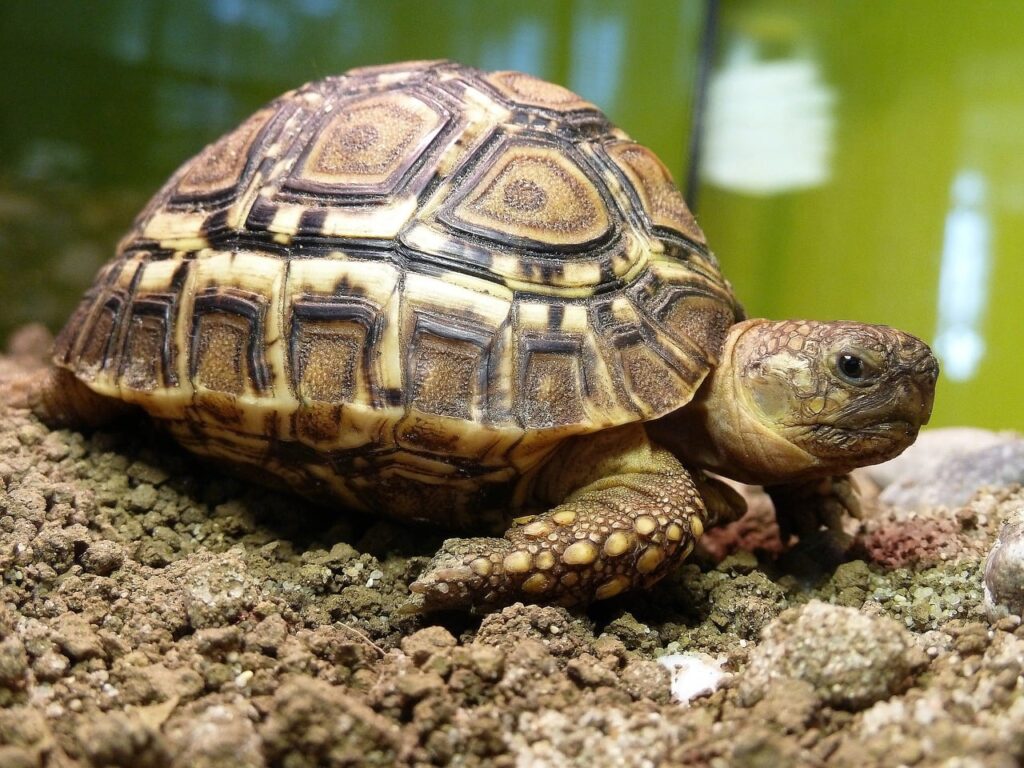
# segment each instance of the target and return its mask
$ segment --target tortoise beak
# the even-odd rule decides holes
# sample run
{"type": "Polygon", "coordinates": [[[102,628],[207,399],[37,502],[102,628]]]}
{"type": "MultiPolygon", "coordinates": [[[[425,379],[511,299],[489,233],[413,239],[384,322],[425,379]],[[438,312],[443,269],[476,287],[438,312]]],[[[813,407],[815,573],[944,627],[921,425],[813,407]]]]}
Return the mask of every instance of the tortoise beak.
{"type": "Polygon", "coordinates": [[[939,364],[928,345],[919,339],[908,334],[904,342],[901,357],[907,361],[902,367],[900,378],[904,393],[902,399],[907,421],[920,426],[928,423],[933,407],[935,390],[939,374],[939,364]]]}

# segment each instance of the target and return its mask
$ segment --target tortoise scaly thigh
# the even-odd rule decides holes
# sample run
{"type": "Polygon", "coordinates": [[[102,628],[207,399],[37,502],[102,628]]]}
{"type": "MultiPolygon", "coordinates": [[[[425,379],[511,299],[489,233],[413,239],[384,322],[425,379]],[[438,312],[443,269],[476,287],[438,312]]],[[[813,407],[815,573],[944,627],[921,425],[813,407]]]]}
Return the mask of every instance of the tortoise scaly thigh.
{"type": "Polygon", "coordinates": [[[690,473],[668,452],[650,444],[642,427],[633,426],[577,439],[554,456],[537,480],[533,500],[551,504],[551,496],[563,499],[554,507],[510,528],[503,538],[449,539],[412,587],[415,597],[412,605],[418,610],[467,609],[484,610],[517,601],[541,601],[573,606],[609,598],[636,587],[648,588],[669,572],[691,552],[707,521],[705,507],[690,473]]]}
{"type": "Polygon", "coordinates": [[[65,427],[77,428],[102,426],[135,409],[131,404],[98,394],[76,378],[69,370],[56,367],[47,367],[5,384],[0,390],[0,400],[9,406],[31,410],[35,415],[52,428],[65,427]]]}

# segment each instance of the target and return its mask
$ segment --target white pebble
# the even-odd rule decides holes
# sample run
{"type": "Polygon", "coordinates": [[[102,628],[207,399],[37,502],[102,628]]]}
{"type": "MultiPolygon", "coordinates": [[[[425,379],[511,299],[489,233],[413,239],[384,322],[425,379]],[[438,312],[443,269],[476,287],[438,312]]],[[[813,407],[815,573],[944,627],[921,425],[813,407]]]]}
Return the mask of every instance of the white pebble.
{"type": "Polygon", "coordinates": [[[682,704],[687,704],[697,697],[710,694],[717,690],[731,675],[722,669],[724,658],[716,658],[704,653],[681,653],[661,656],[656,660],[671,673],[671,692],[673,700],[682,704]]]}

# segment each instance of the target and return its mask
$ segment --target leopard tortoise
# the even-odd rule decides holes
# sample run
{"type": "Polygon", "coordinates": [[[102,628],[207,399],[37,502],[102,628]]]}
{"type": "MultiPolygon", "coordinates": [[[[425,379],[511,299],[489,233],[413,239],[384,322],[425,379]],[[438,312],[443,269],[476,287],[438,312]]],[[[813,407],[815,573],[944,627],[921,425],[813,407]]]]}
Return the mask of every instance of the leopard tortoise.
{"type": "Polygon", "coordinates": [[[450,538],[411,589],[419,609],[484,609],[517,600],[582,604],[653,584],[687,556],[706,526],[734,517],[743,507],[737,493],[707,472],[768,486],[783,512],[835,525],[837,513],[857,504],[843,473],[897,454],[912,442],[931,410],[938,365],[924,342],[889,327],[856,323],[746,319],[666,167],[589,103],[565,88],[516,72],[485,72],[442,60],[359,69],[305,85],[280,97],[182,166],[144,209],[57,339],[52,368],[7,394],[53,424],[95,425],[141,407],[187,448],[314,498],[355,510],[464,529],[503,523],[504,537],[450,538]]]}

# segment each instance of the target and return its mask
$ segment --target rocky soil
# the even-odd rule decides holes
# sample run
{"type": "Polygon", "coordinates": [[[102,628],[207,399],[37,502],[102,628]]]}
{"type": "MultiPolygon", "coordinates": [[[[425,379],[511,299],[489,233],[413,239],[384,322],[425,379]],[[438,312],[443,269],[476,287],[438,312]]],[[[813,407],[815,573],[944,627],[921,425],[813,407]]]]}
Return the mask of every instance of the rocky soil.
{"type": "MultiPolygon", "coordinates": [[[[781,545],[765,498],[752,493],[749,517],[708,537],[707,547],[654,591],[574,613],[558,608],[516,605],[485,617],[402,615],[407,588],[444,534],[334,513],[238,481],[186,454],[144,421],[90,433],[49,430],[24,412],[0,409],[0,766],[275,766],[448,765],[471,766],[866,766],[1016,766],[1024,759],[1024,631],[1015,617],[984,609],[984,562],[1004,520],[1022,514],[1024,494],[1006,463],[1022,453],[982,440],[992,472],[977,474],[978,462],[963,461],[967,448],[904,462],[896,477],[864,473],[865,519],[851,524],[852,545],[843,563],[781,545]],[[900,488],[899,507],[874,498],[876,481],[900,488]],[[964,494],[966,468],[992,486],[964,494]]],[[[15,337],[0,364],[0,380],[35,366],[46,335],[30,329],[15,337]]]]}

